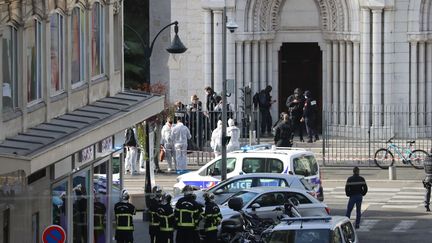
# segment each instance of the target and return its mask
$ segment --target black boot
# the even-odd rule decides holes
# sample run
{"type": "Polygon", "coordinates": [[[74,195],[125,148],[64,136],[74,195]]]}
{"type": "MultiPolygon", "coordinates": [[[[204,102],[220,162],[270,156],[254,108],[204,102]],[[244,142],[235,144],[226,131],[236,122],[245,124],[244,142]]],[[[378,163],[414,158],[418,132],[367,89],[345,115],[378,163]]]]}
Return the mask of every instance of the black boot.
{"type": "Polygon", "coordinates": [[[427,212],[430,212],[431,211],[429,205],[427,206],[425,206],[427,212]]]}

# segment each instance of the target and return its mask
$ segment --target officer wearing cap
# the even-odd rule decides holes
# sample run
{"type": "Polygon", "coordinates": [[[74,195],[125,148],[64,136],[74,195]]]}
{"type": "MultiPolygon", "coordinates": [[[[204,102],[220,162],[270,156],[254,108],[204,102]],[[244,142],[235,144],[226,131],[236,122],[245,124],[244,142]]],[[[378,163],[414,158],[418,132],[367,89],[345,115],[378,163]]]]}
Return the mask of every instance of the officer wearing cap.
{"type": "Polygon", "coordinates": [[[183,190],[184,197],[180,198],[176,204],[175,211],[175,217],[177,230],[176,241],[178,243],[199,243],[200,241],[199,235],[197,227],[199,222],[201,218],[202,211],[202,206],[196,202],[196,198],[193,192],[193,188],[189,185],[186,185],[183,190]]]}
{"type": "Polygon", "coordinates": [[[161,203],[162,197],[162,189],[158,186],[154,186],[152,189],[152,193],[149,200],[149,205],[148,205],[150,221],[149,224],[149,231],[151,242],[151,243],[155,243],[159,232],[159,223],[158,219],[157,214],[158,209],[161,203]]]}
{"type": "Polygon", "coordinates": [[[428,156],[425,160],[424,163],[425,177],[423,181],[423,184],[426,190],[425,195],[425,199],[424,204],[427,212],[431,211],[430,210],[430,198],[431,194],[432,178],[432,156],[428,156]]]}
{"type": "Polygon", "coordinates": [[[129,194],[124,188],[122,191],[122,200],[114,205],[114,209],[116,220],[116,231],[115,238],[118,243],[133,243],[133,233],[134,229],[133,220],[133,215],[135,215],[136,211],[135,207],[129,202],[129,194]]]}
{"type": "Polygon", "coordinates": [[[172,197],[170,194],[166,193],[162,196],[162,202],[159,206],[157,212],[157,216],[159,223],[159,232],[157,236],[156,242],[159,243],[172,243],[173,241],[173,237],[175,221],[173,208],[171,206],[171,201],[172,197]]]}
{"type": "Polygon", "coordinates": [[[219,206],[214,202],[214,194],[209,192],[205,192],[203,196],[205,200],[205,207],[203,215],[204,220],[205,240],[206,243],[216,243],[217,241],[217,229],[218,225],[220,225],[222,217],[219,206]]]}

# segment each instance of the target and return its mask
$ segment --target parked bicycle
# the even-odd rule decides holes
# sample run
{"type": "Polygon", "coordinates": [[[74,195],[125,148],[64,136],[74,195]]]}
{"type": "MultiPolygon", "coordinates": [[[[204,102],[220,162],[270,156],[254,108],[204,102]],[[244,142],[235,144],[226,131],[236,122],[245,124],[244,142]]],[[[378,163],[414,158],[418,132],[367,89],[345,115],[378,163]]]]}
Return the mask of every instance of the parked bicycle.
{"type": "Polygon", "coordinates": [[[419,169],[423,169],[423,163],[426,158],[429,154],[425,151],[421,149],[412,150],[412,147],[415,141],[407,141],[407,146],[398,146],[392,142],[393,137],[386,141],[387,145],[388,144],[387,148],[382,148],[378,149],[375,153],[374,160],[375,164],[382,169],[386,169],[394,164],[394,156],[392,152],[396,155],[402,160],[403,164],[411,164],[414,168],[419,169]]]}

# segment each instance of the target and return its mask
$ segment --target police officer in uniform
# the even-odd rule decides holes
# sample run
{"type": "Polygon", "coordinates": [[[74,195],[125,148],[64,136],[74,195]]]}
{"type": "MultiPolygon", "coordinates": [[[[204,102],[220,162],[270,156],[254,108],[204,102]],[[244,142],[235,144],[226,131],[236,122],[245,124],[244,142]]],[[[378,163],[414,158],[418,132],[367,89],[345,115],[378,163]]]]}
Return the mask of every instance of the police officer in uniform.
{"type": "Polygon", "coordinates": [[[122,201],[115,204],[114,208],[116,219],[116,231],[115,238],[118,243],[133,243],[133,233],[134,229],[133,220],[133,215],[135,215],[136,211],[135,207],[129,202],[129,195],[127,191],[123,189],[122,194],[122,201]]]}
{"type": "Polygon", "coordinates": [[[304,102],[305,101],[304,97],[300,88],[296,88],[293,95],[291,95],[287,98],[286,105],[288,109],[288,111],[289,117],[291,121],[291,125],[294,132],[298,130],[300,139],[300,142],[304,142],[303,137],[303,129],[302,124],[300,121],[302,117],[304,102]]]}
{"type": "Polygon", "coordinates": [[[423,184],[426,190],[425,195],[425,199],[424,204],[427,212],[431,211],[430,210],[430,198],[431,194],[432,178],[432,156],[429,156],[425,159],[424,164],[424,168],[426,175],[423,181],[423,184]]]}
{"type": "Polygon", "coordinates": [[[220,223],[221,223],[222,215],[221,215],[219,206],[214,202],[214,194],[209,192],[205,192],[203,196],[205,200],[205,207],[203,215],[204,220],[205,240],[206,243],[216,243],[217,241],[217,228],[220,223]]]}
{"type": "Polygon", "coordinates": [[[197,227],[203,210],[201,205],[196,202],[195,197],[193,193],[193,189],[190,185],[186,185],[183,190],[185,196],[178,200],[175,209],[175,217],[177,228],[176,243],[199,243],[200,241],[199,235],[197,227]]]}
{"type": "Polygon", "coordinates": [[[157,215],[159,223],[159,233],[156,238],[156,242],[159,243],[173,243],[173,237],[175,221],[173,208],[171,206],[171,202],[172,196],[167,193],[163,195],[162,203],[159,206],[159,207],[157,211],[157,215]]]}
{"type": "Polygon", "coordinates": [[[274,138],[275,146],[280,147],[290,147],[292,146],[292,142],[291,140],[293,132],[291,124],[290,125],[288,114],[284,114],[283,117],[283,121],[277,126],[275,130],[275,134],[274,138]]]}
{"type": "Polygon", "coordinates": [[[149,204],[148,209],[149,207],[149,215],[150,219],[149,226],[149,233],[150,235],[151,243],[155,243],[159,232],[159,223],[158,219],[157,214],[158,209],[161,203],[162,195],[162,189],[158,186],[154,186],[152,189],[152,194],[150,197],[149,204]]]}

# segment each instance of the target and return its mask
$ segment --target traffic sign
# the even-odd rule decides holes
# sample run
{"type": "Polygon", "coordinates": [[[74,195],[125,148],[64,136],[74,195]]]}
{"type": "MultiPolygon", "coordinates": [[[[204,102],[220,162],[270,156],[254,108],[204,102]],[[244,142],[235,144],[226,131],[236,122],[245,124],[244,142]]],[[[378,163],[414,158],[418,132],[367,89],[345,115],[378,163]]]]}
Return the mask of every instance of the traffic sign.
{"type": "Polygon", "coordinates": [[[51,225],[44,229],[42,236],[42,239],[44,243],[64,243],[66,240],[66,233],[64,229],[60,226],[56,225],[51,225]]]}

